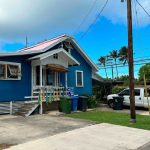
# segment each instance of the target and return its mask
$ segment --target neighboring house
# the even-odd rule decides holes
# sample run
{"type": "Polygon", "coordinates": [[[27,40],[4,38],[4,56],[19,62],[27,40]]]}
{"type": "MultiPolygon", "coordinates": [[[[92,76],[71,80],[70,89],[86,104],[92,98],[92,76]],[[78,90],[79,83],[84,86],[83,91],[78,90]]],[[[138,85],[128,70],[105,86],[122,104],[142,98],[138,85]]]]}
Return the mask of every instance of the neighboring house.
{"type": "Polygon", "coordinates": [[[26,96],[32,96],[34,89],[43,87],[50,88],[54,88],[58,89],[58,87],[63,87],[67,88],[69,87],[73,87],[74,93],[79,95],[86,94],[92,95],[92,74],[98,71],[97,67],[80,47],[72,37],[65,35],[60,36],[53,39],[42,42],[31,47],[25,48],[20,50],[16,52],[8,53],[0,53],[0,101],[9,101],[24,100],[26,96]]]}

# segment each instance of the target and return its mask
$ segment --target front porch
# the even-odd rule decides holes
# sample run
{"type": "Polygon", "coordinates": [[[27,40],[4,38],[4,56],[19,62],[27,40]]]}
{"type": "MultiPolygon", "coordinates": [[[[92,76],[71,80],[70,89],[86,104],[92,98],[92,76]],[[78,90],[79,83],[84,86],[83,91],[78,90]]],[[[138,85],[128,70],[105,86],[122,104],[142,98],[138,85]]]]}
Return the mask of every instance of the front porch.
{"type": "Polygon", "coordinates": [[[60,100],[60,97],[66,95],[68,95],[67,88],[68,90],[67,72],[69,71],[68,68],[70,66],[79,65],[79,62],[71,56],[72,55],[62,48],[60,48],[58,49],[35,56],[36,57],[29,58],[30,61],[31,59],[32,78],[32,86],[31,97],[37,99],[40,95],[41,101],[52,101],[50,100],[56,101],[60,100]]]}

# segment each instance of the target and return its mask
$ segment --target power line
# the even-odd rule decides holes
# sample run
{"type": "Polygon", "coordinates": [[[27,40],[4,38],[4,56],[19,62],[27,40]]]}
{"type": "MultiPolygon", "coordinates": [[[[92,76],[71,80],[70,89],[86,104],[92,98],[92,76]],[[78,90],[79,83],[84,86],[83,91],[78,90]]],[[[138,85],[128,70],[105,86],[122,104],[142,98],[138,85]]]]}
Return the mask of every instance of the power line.
{"type": "Polygon", "coordinates": [[[145,9],[143,5],[142,7],[142,4],[137,0],[136,1],[141,8],[143,9],[146,14],[150,17],[150,15],[146,9],[145,9]]]}
{"type": "MultiPolygon", "coordinates": [[[[144,60],[144,62],[147,61],[149,61],[146,63],[149,63],[150,59],[150,56],[146,56],[148,57],[138,57],[134,59],[134,63],[137,62],[135,63],[139,62],[143,62],[144,60]]],[[[108,65],[106,62],[106,66],[114,66],[117,65],[117,66],[120,65],[124,65],[124,63],[119,63],[117,60],[118,63],[117,64],[113,64],[113,63],[110,65],[108,65]]],[[[96,65],[100,65],[102,64],[98,64],[96,65]]]]}
{"type": "Polygon", "coordinates": [[[133,9],[133,15],[135,22],[135,23],[137,27],[137,22],[136,11],[135,4],[136,6],[135,0],[132,1],[133,9]],[[135,11],[135,15],[134,13],[135,11]],[[133,6],[133,4],[134,4],[134,5],[133,6]]]}
{"type": "Polygon", "coordinates": [[[80,38],[79,40],[83,39],[87,33],[88,33],[90,29],[96,22],[101,15],[107,5],[109,0],[106,0],[106,1],[102,8],[96,17],[93,22],[88,28],[85,32],[80,38]]]}
{"type": "MultiPolygon", "coordinates": [[[[148,63],[149,63],[150,59],[144,59],[146,60],[142,59],[140,60],[134,60],[134,63],[140,63],[141,62],[142,63],[143,62],[147,64],[148,63]],[[149,62],[147,62],[147,61],[148,61],[149,62]]],[[[118,63],[118,64],[106,65],[106,67],[110,67],[111,69],[112,66],[116,66],[117,65],[117,67],[122,66],[127,66],[129,65],[124,65],[124,63],[118,63]]],[[[98,65],[99,65],[99,64],[98,63],[98,65]]]]}
{"type": "Polygon", "coordinates": [[[150,58],[150,56],[145,56],[141,57],[137,57],[134,59],[141,59],[141,58],[145,59],[150,58]]]}
{"type": "Polygon", "coordinates": [[[88,12],[85,16],[82,21],[74,32],[73,35],[75,35],[80,28],[85,22],[88,17],[93,10],[94,7],[97,1],[98,0],[95,0],[91,6],[88,12]]]}
{"type": "Polygon", "coordinates": [[[135,13],[136,22],[137,24],[137,28],[139,25],[138,16],[137,7],[136,0],[134,0],[135,13]]]}
{"type": "MultiPolygon", "coordinates": [[[[146,64],[148,63],[137,63],[139,64],[134,64],[134,66],[137,66],[146,64]]],[[[122,65],[116,67],[120,68],[127,67],[128,67],[128,65],[124,65],[120,66],[122,65]]],[[[113,68],[109,66],[107,67],[106,68],[106,69],[111,68],[113,68]]],[[[99,68],[101,69],[105,69],[104,66],[103,68],[99,68]]]]}

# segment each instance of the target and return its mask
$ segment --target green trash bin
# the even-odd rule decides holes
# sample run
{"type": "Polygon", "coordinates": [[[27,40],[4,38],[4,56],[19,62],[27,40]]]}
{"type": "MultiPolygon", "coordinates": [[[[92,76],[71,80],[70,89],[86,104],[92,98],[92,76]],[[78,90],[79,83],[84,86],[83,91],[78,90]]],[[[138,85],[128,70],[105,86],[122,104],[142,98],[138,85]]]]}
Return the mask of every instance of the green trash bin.
{"type": "Polygon", "coordinates": [[[67,113],[71,113],[71,98],[69,97],[63,96],[65,97],[60,97],[60,108],[61,112],[65,113],[69,114],[67,113]]]}

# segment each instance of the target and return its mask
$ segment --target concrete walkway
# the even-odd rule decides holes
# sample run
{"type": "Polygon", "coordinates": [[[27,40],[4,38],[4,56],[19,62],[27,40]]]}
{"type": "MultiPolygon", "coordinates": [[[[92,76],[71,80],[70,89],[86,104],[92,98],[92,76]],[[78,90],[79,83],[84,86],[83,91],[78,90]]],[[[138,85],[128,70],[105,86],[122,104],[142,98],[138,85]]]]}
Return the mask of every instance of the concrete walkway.
{"type": "Polygon", "coordinates": [[[33,141],[32,141],[9,148],[9,150],[131,150],[140,149],[149,150],[150,148],[148,148],[149,146],[148,142],[150,142],[150,131],[126,127],[104,123],[102,124],[93,125],[78,129],[73,130],[68,132],[62,133],[33,141]]]}

